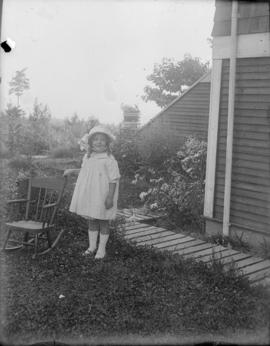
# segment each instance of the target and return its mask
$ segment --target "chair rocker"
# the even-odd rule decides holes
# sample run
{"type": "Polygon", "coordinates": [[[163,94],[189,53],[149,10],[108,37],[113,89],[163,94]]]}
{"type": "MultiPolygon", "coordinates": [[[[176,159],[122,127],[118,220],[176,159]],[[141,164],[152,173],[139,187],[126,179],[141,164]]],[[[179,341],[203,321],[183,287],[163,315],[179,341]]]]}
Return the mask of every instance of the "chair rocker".
{"type": "Polygon", "coordinates": [[[28,187],[27,198],[8,201],[8,205],[12,207],[14,212],[19,207],[25,209],[24,217],[18,220],[9,221],[5,223],[7,235],[4,241],[3,250],[8,251],[21,249],[27,247],[34,247],[34,254],[32,257],[34,258],[38,255],[46,254],[56,246],[64,231],[63,229],[57,231],[55,220],[56,215],[63,193],[67,179],[63,177],[36,177],[28,179],[28,187]]]}

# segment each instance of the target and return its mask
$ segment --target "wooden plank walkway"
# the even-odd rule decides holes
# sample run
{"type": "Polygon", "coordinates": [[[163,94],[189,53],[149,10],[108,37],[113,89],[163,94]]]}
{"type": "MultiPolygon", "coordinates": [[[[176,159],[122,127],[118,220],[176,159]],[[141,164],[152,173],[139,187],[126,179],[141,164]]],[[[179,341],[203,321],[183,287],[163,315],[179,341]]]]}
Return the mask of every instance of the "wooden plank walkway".
{"type": "Polygon", "coordinates": [[[179,233],[168,230],[164,228],[152,226],[141,221],[158,218],[163,216],[152,214],[143,215],[135,210],[131,211],[127,209],[118,213],[126,218],[126,222],[124,234],[125,239],[134,242],[137,246],[148,245],[163,251],[170,251],[186,258],[193,258],[198,261],[202,261],[209,264],[214,258],[221,261],[227,269],[233,263],[243,275],[247,277],[252,285],[261,284],[270,287],[270,261],[259,257],[255,257],[250,254],[242,253],[238,251],[227,248],[220,245],[217,245],[179,233]]]}
{"type": "Polygon", "coordinates": [[[146,210],[143,208],[136,208],[132,209],[124,209],[118,210],[118,211],[117,215],[125,217],[128,222],[139,221],[143,221],[156,219],[164,217],[166,215],[163,213],[153,212],[146,210]]]}

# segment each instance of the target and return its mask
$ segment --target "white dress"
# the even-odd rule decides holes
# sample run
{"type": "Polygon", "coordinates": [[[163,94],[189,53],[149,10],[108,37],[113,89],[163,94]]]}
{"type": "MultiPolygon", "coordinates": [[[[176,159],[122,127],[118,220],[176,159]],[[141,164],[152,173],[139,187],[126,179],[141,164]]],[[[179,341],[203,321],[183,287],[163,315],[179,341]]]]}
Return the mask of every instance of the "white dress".
{"type": "Polygon", "coordinates": [[[117,209],[117,205],[119,186],[119,181],[120,175],[117,162],[113,156],[106,153],[92,153],[88,159],[87,154],[83,157],[81,169],[76,183],[70,207],[70,211],[87,218],[92,218],[104,220],[110,220],[115,218],[117,209]],[[116,183],[116,187],[113,200],[113,207],[107,210],[105,206],[105,201],[109,191],[109,183],[116,183]]]}

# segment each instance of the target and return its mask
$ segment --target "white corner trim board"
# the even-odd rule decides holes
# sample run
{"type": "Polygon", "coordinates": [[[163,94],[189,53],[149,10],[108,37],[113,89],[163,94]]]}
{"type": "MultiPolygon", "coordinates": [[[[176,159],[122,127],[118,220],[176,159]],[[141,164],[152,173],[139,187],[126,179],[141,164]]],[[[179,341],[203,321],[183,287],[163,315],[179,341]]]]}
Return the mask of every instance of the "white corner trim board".
{"type": "Polygon", "coordinates": [[[204,216],[212,218],[213,216],[214,199],[215,181],[216,162],[217,142],[219,115],[220,92],[221,84],[222,60],[213,60],[212,70],[211,75],[211,81],[210,102],[209,113],[208,136],[206,172],[205,192],[204,211],[204,216]]]}
{"type": "MultiPolygon", "coordinates": [[[[238,35],[237,50],[237,58],[257,57],[261,57],[270,56],[270,32],[265,33],[250,34],[242,35],[238,35]]],[[[213,42],[213,48],[212,52],[213,56],[213,59],[219,59],[230,58],[231,40],[231,36],[221,36],[219,37],[214,37],[213,42]]]]}
{"type": "Polygon", "coordinates": [[[226,140],[226,151],[225,174],[224,199],[223,220],[223,236],[229,236],[230,226],[230,216],[231,194],[232,165],[233,145],[233,137],[234,119],[235,97],[235,91],[236,69],[238,39],[237,34],[237,24],[238,2],[234,0],[232,4],[231,37],[231,46],[229,78],[228,105],[227,137],[226,140]]]}

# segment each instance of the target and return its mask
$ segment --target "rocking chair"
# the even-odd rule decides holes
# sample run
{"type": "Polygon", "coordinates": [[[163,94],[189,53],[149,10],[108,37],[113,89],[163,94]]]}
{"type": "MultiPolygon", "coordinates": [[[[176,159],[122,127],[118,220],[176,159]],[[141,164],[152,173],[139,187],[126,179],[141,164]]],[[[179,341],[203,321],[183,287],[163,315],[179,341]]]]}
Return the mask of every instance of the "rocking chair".
{"type": "Polygon", "coordinates": [[[67,179],[63,177],[36,177],[28,179],[28,189],[27,198],[8,201],[8,206],[20,207],[24,207],[25,210],[24,217],[14,221],[6,222],[7,234],[4,242],[3,249],[7,251],[12,250],[17,250],[28,246],[34,248],[34,254],[32,257],[34,258],[38,255],[46,254],[56,246],[64,231],[63,229],[58,232],[54,222],[57,210],[63,194],[67,179]],[[41,244],[41,239],[43,245],[42,249],[40,248],[41,244]],[[14,238],[11,239],[11,234],[14,238]]]}

